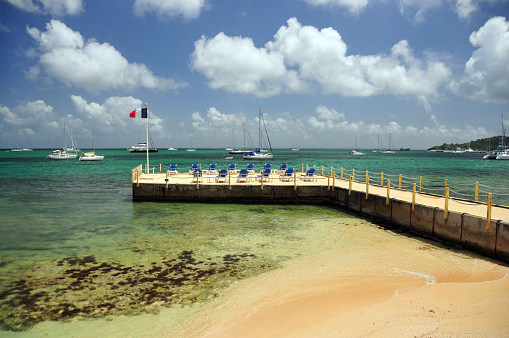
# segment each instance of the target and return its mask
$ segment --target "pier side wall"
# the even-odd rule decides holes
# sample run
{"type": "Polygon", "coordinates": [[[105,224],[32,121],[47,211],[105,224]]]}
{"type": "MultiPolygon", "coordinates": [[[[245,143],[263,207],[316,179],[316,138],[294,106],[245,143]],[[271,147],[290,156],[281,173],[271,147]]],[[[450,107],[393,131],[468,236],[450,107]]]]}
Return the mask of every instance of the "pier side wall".
{"type": "Polygon", "coordinates": [[[329,187],[320,185],[312,186],[274,185],[268,184],[263,186],[250,184],[242,185],[213,184],[201,185],[181,184],[171,185],[148,183],[133,184],[133,201],[197,202],[227,203],[312,204],[336,206],[347,208],[358,213],[381,220],[392,226],[402,228],[460,245],[465,248],[499,260],[509,263],[509,221],[492,220],[490,230],[486,226],[486,219],[467,214],[463,214],[449,211],[446,219],[444,209],[423,205],[415,204],[412,211],[412,204],[403,200],[390,199],[388,204],[386,197],[375,195],[369,195],[366,199],[366,193],[337,187],[329,187]]]}

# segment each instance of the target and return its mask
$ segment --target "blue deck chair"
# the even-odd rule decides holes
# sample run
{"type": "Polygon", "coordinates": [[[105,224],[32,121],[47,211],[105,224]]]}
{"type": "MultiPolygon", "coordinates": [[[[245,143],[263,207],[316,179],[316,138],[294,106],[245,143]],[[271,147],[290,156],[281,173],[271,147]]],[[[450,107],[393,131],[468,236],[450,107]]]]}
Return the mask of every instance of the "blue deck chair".
{"type": "Polygon", "coordinates": [[[196,169],[193,173],[193,182],[202,181],[203,181],[203,174],[201,169],[196,169]]]}
{"type": "Polygon", "coordinates": [[[317,179],[315,175],[314,176],[316,168],[311,168],[304,174],[300,175],[300,178],[304,181],[317,181],[317,179]]]}
{"type": "Polygon", "coordinates": [[[237,182],[244,181],[244,182],[248,182],[248,173],[247,169],[242,169],[241,168],[240,173],[237,177],[237,182]]]}
{"type": "Polygon", "coordinates": [[[265,169],[269,169],[270,171],[271,167],[271,164],[270,163],[266,163],[264,167],[264,171],[265,169]]]}
{"type": "Polygon", "coordinates": [[[228,179],[228,171],[225,169],[221,169],[219,172],[218,176],[216,176],[216,180],[215,178],[216,183],[222,182],[226,182],[228,179]]]}
{"type": "Polygon", "coordinates": [[[169,175],[178,175],[177,166],[177,164],[170,164],[170,166],[168,172],[169,175]]]}
{"type": "Polygon", "coordinates": [[[269,167],[269,169],[264,169],[259,176],[258,174],[257,177],[259,180],[263,180],[264,182],[269,181],[269,182],[272,181],[272,178],[270,178],[271,171],[269,167]]]}
{"type": "Polygon", "coordinates": [[[293,168],[288,168],[283,175],[280,175],[279,178],[282,181],[291,181],[293,180],[293,176],[294,172],[293,168]]]}
{"type": "Polygon", "coordinates": [[[190,175],[194,174],[194,171],[198,169],[199,169],[199,165],[197,164],[192,164],[191,169],[189,172],[189,174],[192,174],[190,175]]]}
{"type": "Polygon", "coordinates": [[[209,169],[207,170],[207,174],[212,174],[217,175],[218,173],[216,168],[216,164],[214,163],[209,165],[209,169]]]}
{"type": "Polygon", "coordinates": [[[236,174],[237,172],[236,168],[236,164],[233,163],[229,165],[228,170],[230,172],[233,174],[236,174]]]}
{"type": "Polygon", "coordinates": [[[254,166],[251,162],[250,164],[247,164],[246,170],[247,170],[249,174],[253,174],[254,172],[254,166]]]}
{"type": "Polygon", "coordinates": [[[279,169],[278,172],[280,174],[284,174],[284,172],[285,172],[287,168],[287,164],[285,163],[286,164],[281,164],[279,169]]]}

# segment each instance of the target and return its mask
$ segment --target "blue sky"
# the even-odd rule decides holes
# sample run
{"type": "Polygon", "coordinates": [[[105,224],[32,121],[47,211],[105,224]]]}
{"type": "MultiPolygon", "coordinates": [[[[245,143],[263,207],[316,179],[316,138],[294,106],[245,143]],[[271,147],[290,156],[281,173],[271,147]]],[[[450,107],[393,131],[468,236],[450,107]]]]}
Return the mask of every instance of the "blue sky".
{"type": "Polygon", "coordinates": [[[148,103],[151,135],[157,147],[185,147],[211,148],[231,146],[235,134],[235,146],[242,146],[244,124],[253,141],[257,141],[258,112],[261,108],[273,148],[351,148],[361,140],[364,148],[376,147],[378,134],[386,146],[390,133],[396,148],[424,149],[444,143],[463,142],[501,134],[501,113],[509,126],[509,0],[283,0],[279,1],[217,0],[0,0],[0,148],[15,148],[18,137],[26,148],[26,134],[35,148],[55,148],[63,137],[63,122],[72,129],[79,146],[84,149],[92,147],[92,125],[97,148],[126,148],[141,140],[143,119],[129,119],[129,112],[148,103]]]}

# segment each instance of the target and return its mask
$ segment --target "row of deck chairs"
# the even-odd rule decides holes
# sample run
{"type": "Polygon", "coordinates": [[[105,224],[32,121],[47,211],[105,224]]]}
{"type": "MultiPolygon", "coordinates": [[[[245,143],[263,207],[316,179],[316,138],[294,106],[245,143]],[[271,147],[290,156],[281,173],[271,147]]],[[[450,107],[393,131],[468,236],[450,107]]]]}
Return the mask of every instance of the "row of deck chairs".
{"type": "MultiPolygon", "coordinates": [[[[215,178],[216,183],[227,182],[229,174],[237,174],[236,164],[233,163],[228,166],[228,169],[222,169],[218,171],[216,164],[210,164],[208,170],[202,170],[198,164],[192,164],[189,174],[193,175],[193,180],[201,180],[204,172],[210,175],[217,175],[215,178]]],[[[294,178],[294,172],[293,168],[288,168],[286,164],[281,164],[280,168],[274,172],[280,174],[279,179],[282,181],[292,181],[294,178]]],[[[249,181],[251,175],[255,174],[254,165],[250,163],[246,167],[246,169],[241,169],[239,174],[237,177],[237,182],[245,182],[249,181]]],[[[270,163],[264,164],[264,168],[256,178],[256,179],[266,181],[272,181],[270,175],[272,172],[270,163]]],[[[316,181],[315,172],[315,168],[310,168],[305,174],[301,174],[299,179],[306,181],[316,181]]],[[[170,164],[168,172],[169,175],[178,175],[177,164],[170,164]]]]}

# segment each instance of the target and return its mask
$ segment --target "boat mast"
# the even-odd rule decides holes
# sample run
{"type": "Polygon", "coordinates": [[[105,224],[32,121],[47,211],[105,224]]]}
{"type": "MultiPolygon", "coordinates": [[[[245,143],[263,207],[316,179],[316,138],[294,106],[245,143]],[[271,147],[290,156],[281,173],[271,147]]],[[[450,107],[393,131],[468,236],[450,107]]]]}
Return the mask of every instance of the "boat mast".
{"type": "Polygon", "coordinates": [[[261,109],[259,109],[259,147],[260,151],[262,148],[261,143],[262,145],[262,139],[261,122],[261,109]]]}
{"type": "MultiPolygon", "coordinates": [[[[149,173],[149,148],[148,129],[148,108],[147,110],[148,105],[146,102],[145,106],[146,114],[145,119],[146,117],[146,154],[147,160],[146,173],[149,173]]],[[[142,116],[143,118],[143,114],[142,112],[142,116]]]]}

